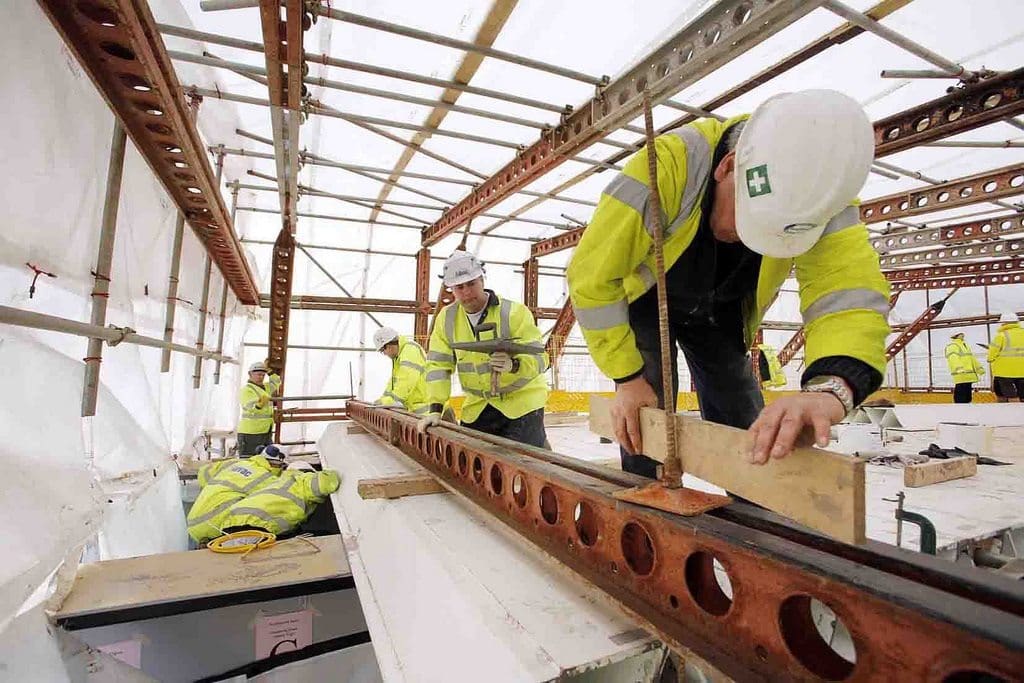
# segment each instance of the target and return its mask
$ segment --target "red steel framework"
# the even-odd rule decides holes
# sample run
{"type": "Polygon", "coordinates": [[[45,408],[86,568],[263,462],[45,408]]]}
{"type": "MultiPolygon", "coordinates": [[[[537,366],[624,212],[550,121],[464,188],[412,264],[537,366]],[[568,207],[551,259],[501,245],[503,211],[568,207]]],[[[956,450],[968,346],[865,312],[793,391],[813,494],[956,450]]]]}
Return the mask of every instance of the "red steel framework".
{"type": "Polygon", "coordinates": [[[258,288],[240,245],[198,132],[192,121],[171,61],[168,57],[147,2],[143,0],[91,0],[71,3],[58,0],[37,0],[122,124],[140,152],[186,219],[239,300],[248,306],[258,303],[258,288]]]}
{"type": "Polygon", "coordinates": [[[941,245],[948,246],[964,242],[999,238],[1024,233],[1024,213],[999,215],[981,220],[975,220],[936,228],[926,229],[893,231],[889,234],[871,239],[871,244],[879,254],[885,255],[894,252],[910,250],[915,248],[941,245]]]}
{"type": "Polygon", "coordinates": [[[944,298],[928,306],[920,316],[901,330],[898,336],[886,349],[886,360],[892,359],[910,343],[916,336],[929,327],[932,322],[942,311],[949,298],[956,292],[958,288],[953,288],[944,298]]]}
{"type": "Polygon", "coordinates": [[[430,253],[428,248],[421,248],[416,255],[416,271],[415,294],[417,309],[414,315],[414,338],[425,347],[429,340],[428,319],[432,309],[429,299],[430,253]]]}
{"type": "Polygon", "coordinates": [[[443,426],[418,434],[415,416],[349,401],[348,416],[416,461],[446,486],[495,517],[603,591],[679,652],[693,654],[735,680],[970,680],[982,674],[1013,681],[1024,668],[1024,588],[981,572],[968,573],[954,564],[877,544],[850,546],[804,530],[771,513],[740,503],[697,517],[676,516],[614,499],[614,492],[648,482],[642,478],[460,428],[443,426]],[[811,613],[812,599],[827,604],[848,629],[856,651],[855,663],[841,657],[820,636],[811,613]],[[726,595],[716,578],[715,560],[729,576],[733,595],[726,595]]]}
{"type": "Polygon", "coordinates": [[[535,258],[531,258],[523,263],[524,299],[524,303],[531,311],[535,312],[537,308],[539,289],[539,263],[535,258]]]}

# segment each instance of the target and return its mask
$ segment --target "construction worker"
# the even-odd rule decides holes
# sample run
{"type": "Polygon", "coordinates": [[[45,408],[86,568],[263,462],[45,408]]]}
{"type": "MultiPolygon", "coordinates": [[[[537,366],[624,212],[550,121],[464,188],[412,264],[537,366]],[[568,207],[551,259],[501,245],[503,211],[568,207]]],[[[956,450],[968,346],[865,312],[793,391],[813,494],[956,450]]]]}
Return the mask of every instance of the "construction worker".
{"type": "Polygon", "coordinates": [[[759,352],[758,357],[759,371],[762,389],[784,387],[787,381],[783,372],[782,367],[777,354],[774,348],[768,345],[762,344],[757,346],[759,352]]]}
{"type": "Polygon", "coordinates": [[[988,362],[990,363],[993,377],[993,386],[998,402],[1008,402],[1015,397],[1020,402],[1024,402],[1024,329],[1021,328],[1018,315],[1010,310],[1000,316],[1000,326],[988,349],[988,362]]]}
{"type": "Polygon", "coordinates": [[[411,338],[399,334],[393,328],[381,327],[372,335],[375,348],[392,360],[392,370],[389,383],[382,396],[376,401],[376,405],[386,405],[397,406],[417,414],[424,414],[428,412],[427,391],[425,376],[426,357],[422,347],[411,338]]]}
{"type": "Polygon", "coordinates": [[[977,359],[964,340],[964,332],[959,332],[951,335],[951,340],[945,349],[945,355],[954,384],[953,395],[954,403],[972,403],[972,385],[980,379],[985,373],[984,368],[977,359]]]}
{"type": "Polygon", "coordinates": [[[308,518],[318,504],[340,487],[341,476],[333,470],[309,471],[308,463],[291,463],[276,481],[260,487],[232,505],[221,521],[225,533],[251,529],[266,531],[280,537],[295,531],[300,524],[308,518]]]}
{"type": "Polygon", "coordinates": [[[283,451],[275,444],[260,448],[260,453],[251,457],[231,459],[205,464],[199,469],[198,480],[201,490],[191,508],[187,517],[188,534],[198,544],[223,534],[223,521],[231,506],[263,485],[277,480],[285,464],[283,451]]]}
{"type": "Polygon", "coordinates": [[[542,415],[549,391],[543,374],[548,366],[548,357],[532,314],[524,304],[505,299],[484,287],[484,265],[470,253],[457,249],[445,262],[442,276],[444,284],[452,290],[456,301],[442,309],[435,319],[427,356],[427,383],[430,411],[417,425],[421,432],[439,423],[444,404],[448,401],[451,390],[451,375],[456,369],[465,396],[460,423],[473,429],[540,447],[547,443],[542,415]],[[502,351],[486,352],[452,349],[452,343],[503,340],[530,347],[530,352],[515,355],[502,351]]]}
{"type": "Polygon", "coordinates": [[[241,417],[238,427],[238,453],[243,456],[255,454],[260,446],[265,446],[271,444],[271,432],[274,426],[273,407],[270,399],[278,390],[281,385],[281,380],[278,374],[270,370],[265,362],[257,362],[250,367],[248,381],[240,390],[241,417]]]}
{"type": "MultiPolygon", "coordinates": [[[[694,379],[704,419],[750,430],[753,437],[752,463],[785,457],[796,445],[827,444],[829,429],[879,386],[884,374],[889,289],[855,202],[873,160],[873,128],[858,103],[836,91],[821,90],[782,94],[768,99],[749,116],[696,121],[656,138],[658,185],[664,222],[664,253],[674,382],[677,344],[681,347],[694,379]],[[806,352],[801,394],[781,397],[766,408],[747,356],[762,318],[795,266],[806,338],[806,352]]],[[[648,158],[641,149],[606,188],[566,272],[574,311],[596,365],[617,384],[612,416],[625,470],[654,478],[656,462],[643,454],[638,418],[640,407],[658,405],[662,374],[652,232],[657,224],[648,210],[648,158]]]]}

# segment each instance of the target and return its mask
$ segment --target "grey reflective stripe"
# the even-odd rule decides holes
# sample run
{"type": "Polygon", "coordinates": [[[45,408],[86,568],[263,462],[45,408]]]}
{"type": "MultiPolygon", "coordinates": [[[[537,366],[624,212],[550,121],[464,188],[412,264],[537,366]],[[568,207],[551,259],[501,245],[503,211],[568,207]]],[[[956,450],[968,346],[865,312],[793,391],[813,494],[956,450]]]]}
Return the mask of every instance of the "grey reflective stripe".
{"type": "Polygon", "coordinates": [[[246,491],[252,491],[257,487],[264,481],[274,475],[270,472],[265,472],[265,473],[251,482],[245,486],[246,491]]]}
{"type": "Polygon", "coordinates": [[[667,235],[673,234],[688,218],[698,203],[703,191],[707,184],[711,172],[712,152],[708,141],[699,131],[689,126],[684,126],[668,133],[681,139],[686,144],[686,181],[680,203],[679,211],[675,219],[666,231],[667,235]]]}
{"type": "Polygon", "coordinates": [[[489,362],[486,362],[475,364],[468,362],[462,362],[458,364],[457,368],[460,373],[475,374],[488,374],[492,371],[489,362]]]}
{"type": "Polygon", "coordinates": [[[310,484],[311,489],[313,493],[316,497],[320,498],[324,497],[320,487],[319,480],[319,475],[314,475],[316,476],[311,477],[310,484]]]}
{"type": "Polygon", "coordinates": [[[277,531],[282,532],[291,529],[293,525],[291,522],[283,518],[272,515],[263,510],[253,507],[238,507],[231,511],[231,516],[241,516],[246,515],[255,517],[271,524],[276,525],[277,531]]]}
{"type": "Polygon", "coordinates": [[[290,492],[290,488],[294,481],[291,482],[289,482],[288,486],[275,489],[266,489],[259,491],[257,495],[272,495],[286,499],[295,504],[305,512],[306,504],[301,498],[290,492]]]}
{"type": "Polygon", "coordinates": [[[414,363],[410,361],[401,361],[399,366],[404,366],[409,367],[419,372],[423,372],[424,368],[422,365],[414,363]]]}
{"type": "Polygon", "coordinates": [[[544,353],[539,353],[535,354],[522,354],[534,359],[537,365],[539,372],[543,372],[546,368],[544,353]]]}
{"type": "Polygon", "coordinates": [[[1012,357],[1024,357],[1024,347],[1016,346],[1012,342],[1008,331],[1004,330],[1000,334],[1005,340],[1003,346],[999,351],[997,358],[1012,357]]]}
{"type": "Polygon", "coordinates": [[[581,328],[588,330],[603,330],[629,323],[628,308],[628,303],[625,298],[611,303],[594,307],[582,307],[574,306],[577,321],[581,328]]]}
{"type": "Polygon", "coordinates": [[[511,338],[510,316],[511,312],[512,302],[506,299],[502,299],[500,304],[499,327],[499,331],[498,338],[507,339],[511,338]]]}
{"type": "Polygon", "coordinates": [[[861,223],[859,209],[853,206],[848,206],[833,217],[827,224],[821,236],[822,238],[840,231],[847,228],[855,226],[861,223]]]}
{"type": "Polygon", "coordinates": [[[646,264],[643,263],[636,269],[635,273],[643,282],[645,286],[645,291],[655,285],[656,279],[652,271],[646,264]]]}
{"type": "MultiPolygon", "coordinates": [[[[456,313],[459,309],[455,307],[446,307],[442,312],[444,319],[444,331],[446,342],[450,345],[454,339],[454,333],[456,313]]],[[[454,358],[455,354],[453,350],[452,357],[454,358]]]]}
{"type": "Polygon", "coordinates": [[[538,352],[544,352],[545,348],[544,344],[540,342],[532,342],[528,343],[522,344],[523,346],[527,346],[534,349],[538,352]]]}
{"type": "Polygon", "coordinates": [[[809,306],[802,314],[804,325],[808,325],[822,316],[849,310],[866,309],[875,311],[886,317],[890,309],[888,298],[883,294],[870,289],[861,289],[857,288],[837,291],[824,295],[809,306]]]}
{"type": "Polygon", "coordinates": [[[457,364],[457,369],[459,373],[472,373],[476,372],[476,367],[473,363],[465,362],[461,362],[457,364]]]}
{"type": "Polygon", "coordinates": [[[426,374],[426,382],[439,381],[445,381],[450,380],[451,374],[450,370],[441,369],[437,370],[432,370],[426,374]]]}
{"type": "Polygon", "coordinates": [[[527,378],[520,378],[505,386],[500,388],[496,394],[488,391],[484,391],[466,387],[463,387],[463,391],[467,394],[483,398],[492,398],[498,396],[503,396],[522,388],[534,380],[534,376],[527,378]]]}
{"type": "Polygon", "coordinates": [[[642,182],[624,174],[620,173],[608,184],[603,193],[618,200],[638,212],[641,216],[645,216],[649,192],[648,187],[642,182]]]}
{"type": "Polygon", "coordinates": [[[427,352],[427,360],[437,362],[446,362],[450,360],[452,355],[434,351],[427,352]]]}
{"type": "Polygon", "coordinates": [[[430,408],[429,405],[425,405],[412,411],[415,414],[426,414],[430,412],[430,408]]]}
{"type": "Polygon", "coordinates": [[[491,395],[487,392],[467,387],[463,387],[463,391],[467,394],[483,398],[487,398],[491,395]]]}
{"type": "Polygon", "coordinates": [[[389,390],[384,392],[384,396],[390,398],[394,400],[400,404],[404,404],[404,400],[396,394],[389,390]]]}
{"type": "Polygon", "coordinates": [[[225,501],[211,510],[195,518],[188,521],[188,527],[193,527],[207,522],[225,511],[238,501],[237,499],[231,499],[225,501]]]}

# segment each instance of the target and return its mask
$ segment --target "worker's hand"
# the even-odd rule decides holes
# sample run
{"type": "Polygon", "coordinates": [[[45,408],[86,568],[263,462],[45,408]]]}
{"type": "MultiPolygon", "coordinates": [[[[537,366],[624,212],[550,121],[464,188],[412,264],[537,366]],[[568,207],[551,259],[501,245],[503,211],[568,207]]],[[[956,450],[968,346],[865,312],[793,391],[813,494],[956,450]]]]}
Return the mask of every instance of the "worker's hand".
{"type": "Polygon", "coordinates": [[[496,352],[490,355],[489,363],[492,371],[504,373],[512,372],[514,363],[511,355],[505,352],[496,352]]]}
{"type": "Polygon", "coordinates": [[[640,407],[656,407],[658,403],[656,394],[646,379],[642,375],[631,380],[616,385],[616,394],[611,412],[615,437],[619,444],[632,454],[642,453],[642,446],[639,417],[640,407]]]}
{"type": "Polygon", "coordinates": [[[417,424],[417,429],[418,433],[422,434],[426,433],[427,429],[439,425],[441,421],[441,416],[436,413],[431,413],[421,418],[417,424]]]}
{"type": "Polygon", "coordinates": [[[845,418],[845,410],[841,401],[829,392],[805,392],[780,398],[764,409],[749,430],[755,440],[749,461],[755,464],[765,464],[771,458],[781,459],[790,454],[795,447],[816,444],[822,448],[828,444],[830,427],[845,418]]]}
{"type": "Polygon", "coordinates": [[[266,406],[269,401],[269,397],[265,395],[260,395],[257,400],[257,406],[261,408],[266,406]]]}

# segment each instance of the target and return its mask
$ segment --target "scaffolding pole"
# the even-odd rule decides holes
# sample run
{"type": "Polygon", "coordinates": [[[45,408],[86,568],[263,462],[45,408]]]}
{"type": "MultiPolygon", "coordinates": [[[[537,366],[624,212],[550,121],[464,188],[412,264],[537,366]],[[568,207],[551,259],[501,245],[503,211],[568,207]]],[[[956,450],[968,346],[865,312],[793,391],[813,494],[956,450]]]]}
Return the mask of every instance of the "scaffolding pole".
{"type": "MultiPolygon", "coordinates": [[[[172,341],[173,335],[178,289],[185,218],[183,213],[178,211],[173,240],[166,304],[164,336],[164,340],[168,345],[172,341]]],[[[165,345],[161,360],[161,373],[167,373],[170,369],[170,347],[165,345]]]]}

